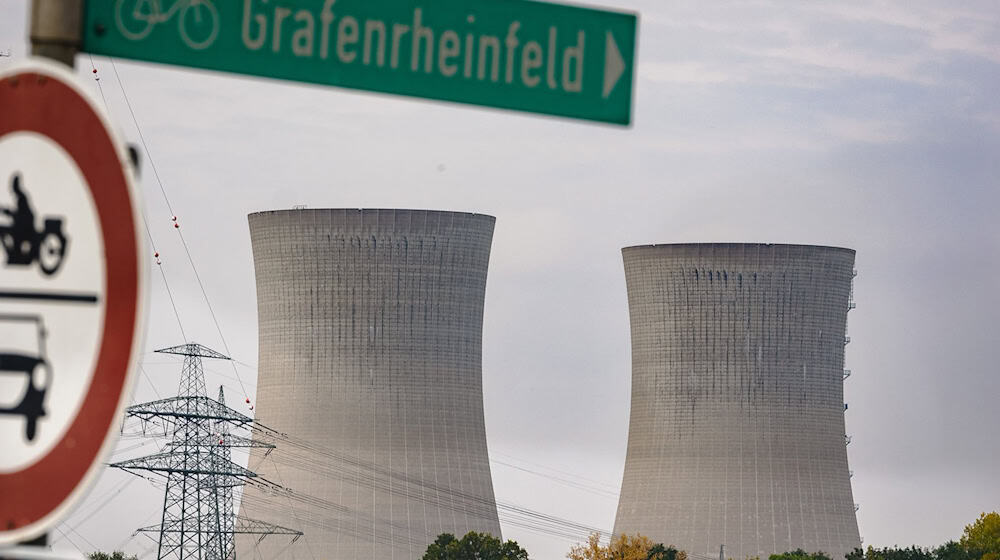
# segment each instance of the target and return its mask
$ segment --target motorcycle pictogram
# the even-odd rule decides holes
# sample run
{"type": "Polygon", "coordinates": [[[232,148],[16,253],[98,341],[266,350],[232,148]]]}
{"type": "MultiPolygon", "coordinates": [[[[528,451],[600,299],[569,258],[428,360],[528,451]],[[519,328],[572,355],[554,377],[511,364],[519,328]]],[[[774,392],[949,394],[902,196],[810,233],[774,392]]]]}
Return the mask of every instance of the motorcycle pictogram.
{"type": "Polygon", "coordinates": [[[42,272],[51,276],[60,268],[66,253],[68,240],[62,230],[63,219],[46,217],[41,231],[36,229],[34,212],[31,206],[29,197],[20,183],[20,175],[16,173],[11,178],[11,188],[15,201],[14,208],[0,208],[0,212],[10,217],[11,222],[7,225],[0,225],[0,239],[7,257],[7,265],[22,266],[29,266],[37,261],[42,272]]]}

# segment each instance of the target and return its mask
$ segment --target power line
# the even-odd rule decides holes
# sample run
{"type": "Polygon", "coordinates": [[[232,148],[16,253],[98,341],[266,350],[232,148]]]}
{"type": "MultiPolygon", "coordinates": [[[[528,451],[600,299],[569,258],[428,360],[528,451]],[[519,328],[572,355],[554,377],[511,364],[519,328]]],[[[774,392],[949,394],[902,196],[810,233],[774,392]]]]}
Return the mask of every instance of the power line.
{"type": "MultiPolygon", "coordinates": [[[[62,524],[75,533],[76,529],[85,523],[95,515],[102,510],[103,507],[128,487],[137,478],[128,478],[118,483],[110,490],[99,498],[107,498],[91,509],[88,514],[78,521],[72,526],[68,526],[68,520],[62,524]],[[118,487],[116,491],[114,487],[118,487]]],[[[57,540],[52,543],[59,541],[57,540]]]]}
{"type": "MultiPolygon", "coordinates": [[[[269,456],[275,464],[280,463],[313,474],[341,479],[362,487],[368,487],[394,495],[422,502],[435,507],[482,515],[498,511],[507,523],[563,538],[582,540],[594,532],[606,537],[610,535],[609,531],[537,511],[515,504],[487,499],[418,479],[391,469],[345,454],[336,452],[289,436],[279,435],[283,450],[298,448],[308,456],[297,456],[291,453],[273,454],[269,456]]],[[[293,494],[294,498],[304,501],[313,507],[329,511],[351,511],[350,508],[313,496],[293,494]]]]}
{"type": "Polygon", "coordinates": [[[176,216],[171,206],[165,191],[154,161],[151,157],[149,149],[142,132],[127,94],[123,83],[117,70],[114,58],[109,58],[118,83],[123,94],[123,96],[132,119],[135,124],[137,132],[146,154],[163,197],[168,209],[172,216],[176,216]]]}
{"type": "MultiPolygon", "coordinates": [[[[279,479],[279,483],[284,487],[284,480],[278,471],[277,466],[273,464],[273,458],[269,452],[265,457],[271,457],[272,461],[272,465],[274,466],[275,472],[279,479]]],[[[315,560],[315,556],[310,545],[308,541],[308,536],[305,536],[305,543],[309,552],[310,556],[315,560]]],[[[301,525],[302,521],[296,516],[296,519],[301,525]]]]}
{"type": "Polygon", "coordinates": [[[602,486],[613,491],[617,494],[618,486],[597,480],[585,477],[581,475],[558,469],[534,462],[505,453],[499,452],[491,452],[491,455],[501,456],[511,460],[541,468],[584,481],[592,484],[596,486],[602,486]]]}
{"type": "Polygon", "coordinates": [[[82,555],[86,556],[82,549],[64,532],[58,527],[55,527],[56,531],[58,532],[82,555]]]}
{"type": "Polygon", "coordinates": [[[143,375],[147,382],[153,390],[155,395],[156,395],[157,399],[161,398],[159,393],[155,386],[152,382],[145,370],[142,363],[140,361],[139,366],[139,370],[143,375]]]}
{"type": "MultiPolygon", "coordinates": [[[[162,196],[174,223],[175,228],[204,299],[226,353],[231,355],[231,352],[208,296],[203,283],[183,234],[177,222],[177,216],[170,202],[159,173],[151,154],[126,91],[124,84],[117,69],[114,58],[109,58],[114,72],[133,122],[135,126],[142,145],[162,196]]],[[[234,363],[231,363],[232,367],[245,399],[249,400],[249,395],[245,388],[234,363]]],[[[187,338],[181,330],[183,339],[187,343],[187,338]]]]}
{"type": "MultiPolygon", "coordinates": [[[[162,278],[180,331],[183,339],[186,340],[183,327],[175,302],[160,261],[158,251],[150,230],[148,220],[145,214],[145,208],[143,208],[141,215],[143,221],[144,229],[162,278]]],[[[100,77],[93,59],[93,55],[89,55],[91,65],[94,78],[108,114],[111,112],[102,86],[100,82],[100,77]]],[[[116,78],[121,87],[121,82],[112,59],[112,65],[115,71],[116,78]]],[[[125,98],[131,114],[132,110],[127,98],[125,98]]],[[[147,158],[149,158],[148,149],[146,150],[147,158]]],[[[140,139],[142,139],[141,131],[139,131],[140,139]]],[[[145,142],[143,138],[143,145],[145,150],[145,142]]],[[[133,122],[136,122],[133,114],[133,122]]],[[[156,171],[154,166],[154,175],[156,171]]],[[[124,89],[122,89],[124,96],[124,89]]],[[[152,161],[150,157],[151,166],[152,161]]],[[[138,131],[137,123],[136,127],[138,131]]]]}
{"type": "Polygon", "coordinates": [[[606,497],[618,498],[618,493],[587,485],[575,482],[571,480],[533,470],[495,459],[491,459],[492,463],[517,470],[560,483],[564,485],[606,497]]]}

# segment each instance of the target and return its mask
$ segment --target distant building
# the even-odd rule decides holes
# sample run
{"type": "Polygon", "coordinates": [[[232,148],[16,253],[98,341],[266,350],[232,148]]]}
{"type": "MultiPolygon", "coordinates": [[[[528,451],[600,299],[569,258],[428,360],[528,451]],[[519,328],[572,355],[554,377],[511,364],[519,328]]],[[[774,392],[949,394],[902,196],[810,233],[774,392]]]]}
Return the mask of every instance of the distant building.
{"type": "Polygon", "coordinates": [[[854,250],[831,247],[759,244],[682,244],[637,246],[623,249],[632,339],[632,400],[626,463],[614,532],[639,533],[695,554],[717,558],[722,544],[728,557],[740,560],[793,550],[824,551],[836,560],[860,544],[846,451],[843,388],[847,314],[851,302],[854,250]]]}
{"type": "MultiPolygon", "coordinates": [[[[416,560],[439,533],[486,532],[501,537],[485,438],[481,369],[481,344],[486,277],[495,218],[485,215],[439,211],[302,209],[253,213],[249,218],[256,276],[259,323],[259,370],[256,413],[260,422],[310,446],[281,445],[265,460],[263,451],[252,453],[250,461],[262,477],[285,486],[308,500],[296,502],[248,486],[241,512],[256,518],[268,512],[267,519],[304,531],[306,540],[288,550],[293,557],[314,560],[416,560]],[[306,465],[294,456],[313,455],[306,465]]],[[[263,541],[258,552],[252,538],[240,539],[240,558],[274,558],[284,543],[263,541]]]]}

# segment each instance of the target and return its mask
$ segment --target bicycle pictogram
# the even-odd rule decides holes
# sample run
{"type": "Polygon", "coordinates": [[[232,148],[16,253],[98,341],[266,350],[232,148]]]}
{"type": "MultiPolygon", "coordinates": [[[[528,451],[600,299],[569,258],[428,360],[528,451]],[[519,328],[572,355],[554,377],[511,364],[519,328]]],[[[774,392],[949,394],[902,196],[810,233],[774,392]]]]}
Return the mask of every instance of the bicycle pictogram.
{"type": "Polygon", "coordinates": [[[130,40],[137,41],[147,37],[158,24],[166,23],[177,15],[178,29],[181,39],[193,50],[203,50],[215,42],[220,26],[218,11],[211,0],[176,0],[164,11],[161,0],[117,0],[115,8],[116,25],[121,33],[130,40]]]}

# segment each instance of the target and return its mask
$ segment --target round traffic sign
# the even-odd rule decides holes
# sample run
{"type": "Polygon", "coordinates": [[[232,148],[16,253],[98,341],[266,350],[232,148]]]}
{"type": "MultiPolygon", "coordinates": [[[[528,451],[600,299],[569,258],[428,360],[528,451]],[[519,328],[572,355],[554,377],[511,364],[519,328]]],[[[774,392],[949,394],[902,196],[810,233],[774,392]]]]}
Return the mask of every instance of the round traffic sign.
{"type": "Polygon", "coordinates": [[[30,539],[53,527],[84,494],[103,468],[102,462],[114,445],[123,408],[131,395],[136,361],[141,350],[146,292],[145,254],[140,243],[139,202],[125,146],[114,133],[100,106],[67,69],[47,61],[33,60],[0,72],[0,177],[0,450],[0,544],[30,539]]]}

